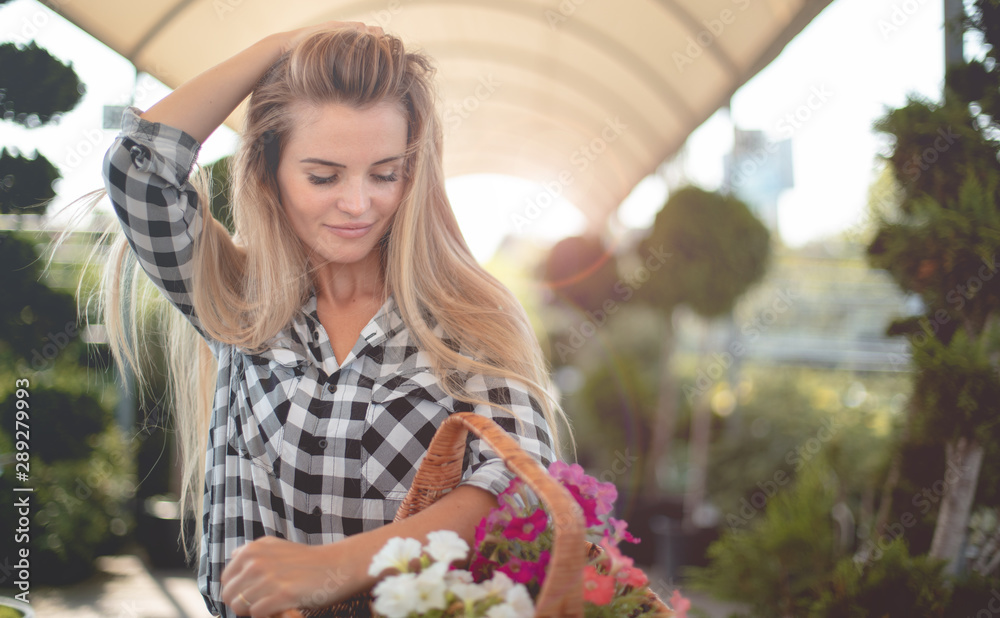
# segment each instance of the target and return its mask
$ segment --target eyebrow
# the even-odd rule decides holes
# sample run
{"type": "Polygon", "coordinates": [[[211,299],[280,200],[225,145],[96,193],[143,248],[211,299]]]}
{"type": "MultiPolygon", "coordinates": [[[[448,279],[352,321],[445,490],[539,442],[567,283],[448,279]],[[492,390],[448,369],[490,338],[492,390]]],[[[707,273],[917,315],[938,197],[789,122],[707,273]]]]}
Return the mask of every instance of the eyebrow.
{"type": "MultiPolygon", "coordinates": [[[[329,161],[322,159],[310,157],[299,161],[302,163],[314,163],[334,167],[347,168],[344,164],[329,161]]],[[[376,166],[391,162],[404,157],[400,154],[382,159],[371,165],[376,166]]]]}

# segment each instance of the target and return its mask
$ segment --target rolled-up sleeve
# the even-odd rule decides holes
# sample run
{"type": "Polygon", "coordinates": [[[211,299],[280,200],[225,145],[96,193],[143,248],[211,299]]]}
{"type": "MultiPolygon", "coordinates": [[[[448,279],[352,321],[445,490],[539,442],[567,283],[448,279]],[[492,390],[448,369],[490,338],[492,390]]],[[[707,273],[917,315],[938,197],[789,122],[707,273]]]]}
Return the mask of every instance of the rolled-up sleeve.
{"type": "MultiPolygon", "coordinates": [[[[465,390],[471,395],[490,401],[493,405],[469,405],[465,410],[490,418],[509,433],[523,450],[547,468],[555,458],[551,431],[538,402],[529,392],[525,384],[520,381],[476,374],[465,383],[465,390]],[[502,408],[510,410],[515,416],[505,412],[502,408]]],[[[474,485],[497,495],[507,488],[514,475],[507,468],[502,459],[484,442],[470,433],[467,446],[463,477],[459,485],[474,485]]]]}
{"type": "Polygon", "coordinates": [[[139,107],[127,107],[123,115],[121,131],[105,155],[102,170],[110,201],[140,266],[173,306],[182,312],[203,337],[211,342],[204,332],[194,309],[191,297],[191,283],[194,269],[193,256],[195,238],[202,228],[202,211],[195,188],[188,180],[201,146],[192,136],[177,128],[143,119],[139,107]]]}

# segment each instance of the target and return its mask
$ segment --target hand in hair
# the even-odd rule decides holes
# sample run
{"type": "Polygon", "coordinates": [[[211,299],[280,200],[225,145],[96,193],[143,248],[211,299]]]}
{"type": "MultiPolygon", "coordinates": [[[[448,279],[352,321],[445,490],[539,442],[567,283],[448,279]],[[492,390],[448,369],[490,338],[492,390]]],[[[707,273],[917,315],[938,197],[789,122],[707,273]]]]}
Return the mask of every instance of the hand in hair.
{"type": "Polygon", "coordinates": [[[321,24],[308,26],[294,30],[280,33],[277,35],[281,40],[281,51],[284,53],[292,49],[302,40],[314,33],[324,31],[342,29],[352,29],[376,35],[380,35],[385,34],[380,26],[370,26],[362,22],[350,22],[331,20],[321,24]]]}

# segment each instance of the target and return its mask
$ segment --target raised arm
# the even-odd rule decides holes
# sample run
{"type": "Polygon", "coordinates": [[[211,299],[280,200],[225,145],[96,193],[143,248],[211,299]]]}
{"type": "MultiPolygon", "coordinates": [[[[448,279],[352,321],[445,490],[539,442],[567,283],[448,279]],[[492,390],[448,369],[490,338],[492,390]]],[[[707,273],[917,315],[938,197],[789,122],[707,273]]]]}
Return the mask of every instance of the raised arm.
{"type": "Polygon", "coordinates": [[[141,115],[142,119],[166,124],[184,131],[201,143],[210,136],[249,94],[257,81],[278,58],[304,37],[314,32],[342,28],[366,29],[374,33],[381,33],[381,28],[367,26],[360,22],[331,21],[318,25],[269,35],[232,57],[189,80],[141,115]]]}
{"type": "Polygon", "coordinates": [[[135,107],[129,107],[122,119],[122,131],[105,155],[103,173],[109,197],[139,264],[168,300],[183,313],[204,338],[209,340],[193,307],[192,282],[195,269],[194,246],[209,213],[199,202],[199,195],[189,179],[202,143],[251,91],[256,82],[277,59],[306,35],[322,29],[366,27],[362,24],[338,22],[327,23],[268,36],[229,59],[188,81],[145,112],[135,107]]]}

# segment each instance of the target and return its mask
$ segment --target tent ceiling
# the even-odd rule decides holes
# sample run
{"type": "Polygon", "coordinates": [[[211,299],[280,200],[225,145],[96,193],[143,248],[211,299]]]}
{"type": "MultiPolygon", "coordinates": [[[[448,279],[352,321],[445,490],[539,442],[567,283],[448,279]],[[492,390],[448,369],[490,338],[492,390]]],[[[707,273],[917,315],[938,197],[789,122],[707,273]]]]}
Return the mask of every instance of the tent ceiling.
{"type": "MultiPolygon", "coordinates": [[[[485,172],[508,174],[541,182],[578,206],[598,227],[642,178],[674,154],[691,132],[727,101],[740,86],[768,64],[831,0],[328,0],[283,0],[279,3],[262,0],[90,0],[84,3],[55,3],[62,15],[172,88],[271,33],[332,19],[377,23],[436,59],[445,133],[445,170],[448,176],[485,172]]],[[[245,102],[226,121],[230,127],[240,130],[245,102]]],[[[541,195],[533,196],[541,207],[548,203],[541,195]]]]}

